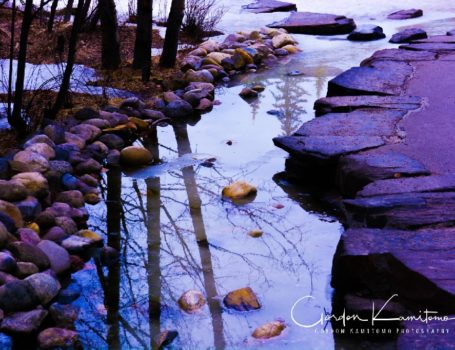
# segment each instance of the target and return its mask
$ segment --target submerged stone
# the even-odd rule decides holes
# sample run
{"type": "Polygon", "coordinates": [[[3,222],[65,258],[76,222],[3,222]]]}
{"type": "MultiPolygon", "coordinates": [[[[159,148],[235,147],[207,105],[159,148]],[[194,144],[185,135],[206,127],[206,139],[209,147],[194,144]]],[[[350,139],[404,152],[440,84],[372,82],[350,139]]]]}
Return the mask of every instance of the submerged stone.
{"type": "Polygon", "coordinates": [[[178,299],[178,303],[181,309],[188,313],[193,313],[201,309],[206,303],[205,297],[204,296],[200,291],[194,290],[189,290],[185,292],[184,292],[180,298],[178,299]]]}
{"type": "Polygon", "coordinates": [[[226,307],[230,309],[233,309],[237,311],[248,311],[255,310],[261,308],[261,306],[258,300],[256,295],[250,287],[246,287],[230,292],[224,297],[223,302],[226,307]]]}
{"type": "Polygon", "coordinates": [[[285,323],[282,321],[273,321],[260,326],[254,330],[252,334],[253,338],[260,339],[269,339],[280,335],[286,327],[285,323]]]}

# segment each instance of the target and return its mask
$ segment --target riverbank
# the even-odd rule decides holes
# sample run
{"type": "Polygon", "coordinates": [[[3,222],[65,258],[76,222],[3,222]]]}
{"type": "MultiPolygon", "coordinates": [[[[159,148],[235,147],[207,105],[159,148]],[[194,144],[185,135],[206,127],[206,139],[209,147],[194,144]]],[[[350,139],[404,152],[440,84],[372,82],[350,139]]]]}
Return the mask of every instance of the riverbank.
{"type": "MultiPolygon", "coordinates": [[[[437,311],[441,315],[453,315],[455,308],[452,230],[455,214],[452,209],[454,194],[454,180],[453,134],[455,127],[451,111],[453,84],[450,73],[455,67],[455,40],[453,36],[434,36],[392,49],[379,51],[356,67],[337,76],[328,83],[328,97],[315,102],[315,110],[321,116],[305,124],[292,136],[274,139],[276,145],[288,151],[291,156],[287,161],[287,171],[296,179],[302,181],[322,180],[324,185],[337,188],[343,199],[336,201],[348,229],[342,236],[334,260],[332,284],[335,290],[334,310],[346,309],[354,313],[371,314],[372,300],[381,305],[395,293],[399,296],[387,310],[389,315],[402,316],[417,314],[425,309],[437,311]]],[[[413,337],[404,335],[400,341],[402,346],[422,342],[431,346],[439,343],[432,337],[413,337]]],[[[405,322],[402,327],[410,328],[405,322]]]]}

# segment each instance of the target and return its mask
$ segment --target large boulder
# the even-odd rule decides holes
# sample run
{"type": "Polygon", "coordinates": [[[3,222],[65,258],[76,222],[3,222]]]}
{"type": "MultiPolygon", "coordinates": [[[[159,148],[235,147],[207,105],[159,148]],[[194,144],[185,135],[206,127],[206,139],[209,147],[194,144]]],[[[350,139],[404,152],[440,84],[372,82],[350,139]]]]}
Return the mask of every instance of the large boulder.
{"type": "Polygon", "coordinates": [[[42,250],[49,260],[51,269],[57,274],[63,273],[69,270],[71,265],[70,257],[66,249],[63,248],[59,245],[49,240],[43,240],[37,245],[40,250],[42,250]]]}
{"type": "Polygon", "coordinates": [[[306,12],[293,12],[289,17],[281,21],[275,22],[269,25],[270,28],[283,28],[292,33],[304,34],[321,35],[327,35],[348,34],[354,30],[356,26],[353,19],[342,16],[330,14],[326,14],[306,12]]]}
{"type": "Polygon", "coordinates": [[[351,41],[370,41],[382,39],[386,37],[386,36],[383,32],[383,31],[382,27],[374,25],[362,25],[356,29],[348,35],[347,39],[351,41]]]}
{"type": "Polygon", "coordinates": [[[153,156],[150,151],[143,147],[139,146],[130,146],[123,149],[120,154],[120,160],[122,164],[131,167],[139,167],[148,165],[153,162],[153,156]]]}
{"type": "Polygon", "coordinates": [[[42,173],[46,172],[49,168],[49,163],[47,159],[43,156],[38,153],[27,150],[18,152],[10,163],[12,170],[16,172],[38,172],[42,173]]]}

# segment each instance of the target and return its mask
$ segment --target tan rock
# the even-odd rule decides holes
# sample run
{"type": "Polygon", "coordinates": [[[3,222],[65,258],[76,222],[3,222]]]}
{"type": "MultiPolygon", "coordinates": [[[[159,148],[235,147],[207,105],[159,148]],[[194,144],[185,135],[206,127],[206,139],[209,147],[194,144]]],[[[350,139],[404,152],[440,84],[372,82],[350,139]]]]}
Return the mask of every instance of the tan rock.
{"type": "Polygon", "coordinates": [[[206,304],[206,302],[205,298],[201,292],[196,290],[189,290],[182,294],[182,296],[178,299],[178,303],[181,309],[189,313],[193,313],[197,311],[201,308],[206,304]]]}
{"type": "Polygon", "coordinates": [[[152,154],[148,150],[143,147],[137,146],[130,146],[121,150],[120,159],[121,163],[127,166],[134,167],[139,167],[148,165],[153,162],[153,158],[152,154]]]}
{"type": "Polygon", "coordinates": [[[224,297],[223,302],[226,307],[232,309],[239,311],[246,311],[255,310],[261,308],[261,306],[258,300],[256,295],[250,287],[248,287],[235,290],[230,292],[224,297]]]}
{"type": "Polygon", "coordinates": [[[257,188],[254,186],[244,181],[237,181],[225,187],[222,191],[222,195],[225,197],[236,200],[237,199],[242,199],[253,195],[257,193],[257,188]]]}
{"type": "Polygon", "coordinates": [[[285,323],[281,321],[273,321],[271,322],[270,322],[260,326],[253,331],[252,336],[257,339],[269,339],[280,335],[286,327],[285,323]]]}
{"type": "Polygon", "coordinates": [[[272,38],[272,44],[274,48],[282,48],[283,46],[295,44],[295,40],[293,39],[291,35],[283,33],[276,35],[272,38]]]}

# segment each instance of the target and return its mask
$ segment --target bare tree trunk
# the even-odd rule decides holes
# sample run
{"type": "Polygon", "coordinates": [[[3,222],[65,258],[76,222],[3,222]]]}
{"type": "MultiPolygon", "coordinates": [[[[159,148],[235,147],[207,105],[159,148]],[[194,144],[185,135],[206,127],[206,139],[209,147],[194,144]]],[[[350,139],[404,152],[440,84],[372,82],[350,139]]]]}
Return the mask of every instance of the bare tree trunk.
{"type": "Polygon", "coordinates": [[[11,110],[12,98],[13,72],[14,50],[15,40],[14,42],[15,32],[16,9],[16,2],[17,1],[13,0],[12,7],[12,13],[11,26],[10,33],[11,31],[10,46],[10,54],[9,68],[8,85],[7,108],[7,113],[8,119],[11,118],[11,110]]]}
{"type": "Polygon", "coordinates": [[[105,69],[117,69],[121,63],[119,38],[118,31],[117,14],[114,0],[99,0],[99,6],[101,23],[102,37],[102,67],[105,69]]]}
{"type": "Polygon", "coordinates": [[[83,18],[82,19],[83,14],[84,0],[78,0],[78,4],[76,14],[74,19],[72,28],[71,35],[68,47],[68,55],[67,62],[63,76],[62,82],[54,105],[50,113],[49,118],[54,119],[61,108],[64,104],[66,100],[68,91],[70,86],[70,80],[74,66],[78,37],[83,18]]]}
{"type": "Polygon", "coordinates": [[[25,73],[27,50],[29,32],[32,21],[32,14],[33,0],[27,0],[24,8],[20,39],[16,75],[16,80],[14,98],[14,106],[12,114],[8,119],[9,124],[19,133],[25,133],[27,125],[22,116],[22,102],[23,97],[25,73]]]}
{"type": "Polygon", "coordinates": [[[47,28],[47,29],[50,34],[53,30],[54,23],[55,19],[56,11],[58,3],[58,0],[53,0],[51,7],[50,13],[48,21],[47,28]]]}
{"type": "Polygon", "coordinates": [[[74,0],[68,0],[67,5],[65,12],[64,18],[64,22],[69,22],[71,18],[71,15],[73,10],[74,0]]]}
{"type": "Polygon", "coordinates": [[[135,44],[134,53],[133,68],[142,69],[142,81],[149,81],[150,77],[151,65],[152,32],[152,22],[153,0],[137,0],[137,26],[135,44]]]}
{"type": "Polygon", "coordinates": [[[185,5],[185,0],[172,0],[172,2],[167,24],[167,26],[163,50],[160,60],[160,66],[165,67],[173,67],[176,61],[178,45],[179,35],[180,30],[184,15],[185,5]]]}

